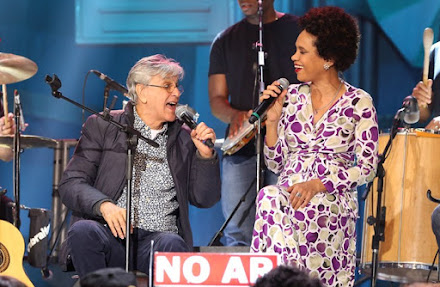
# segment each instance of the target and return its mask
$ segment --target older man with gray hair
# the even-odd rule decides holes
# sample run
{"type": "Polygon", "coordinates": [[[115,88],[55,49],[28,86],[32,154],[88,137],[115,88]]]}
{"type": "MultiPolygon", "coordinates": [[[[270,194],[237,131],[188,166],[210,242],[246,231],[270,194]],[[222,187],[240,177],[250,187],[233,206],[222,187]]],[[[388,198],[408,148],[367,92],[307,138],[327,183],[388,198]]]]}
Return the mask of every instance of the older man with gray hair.
{"type": "MultiPolygon", "coordinates": [[[[190,132],[177,121],[175,111],[183,90],[179,84],[184,74],[183,68],[177,62],[162,55],[154,55],[139,60],[130,70],[127,80],[127,86],[131,100],[123,110],[111,112],[113,120],[139,131],[142,136],[156,142],[160,147],[154,147],[140,139],[134,152],[131,215],[132,234],[129,238],[131,250],[130,263],[131,269],[147,273],[150,253],[150,242],[155,240],[154,251],[173,252],[183,252],[191,250],[193,242],[189,218],[189,203],[199,207],[210,207],[220,200],[220,172],[218,158],[214,149],[203,143],[209,139],[214,142],[216,137],[214,131],[203,123],[198,124],[196,128],[190,132]]],[[[63,249],[62,259],[64,264],[71,262],[81,277],[90,272],[107,267],[124,267],[125,260],[126,228],[126,212],[127,188],[126,184],[127,134],[97,116],[91,115],[83,126],[82,133],[74,154],[65,171],[61,180],[59,190],[62,202],[73,211],[71,225],[63,249]]]]}

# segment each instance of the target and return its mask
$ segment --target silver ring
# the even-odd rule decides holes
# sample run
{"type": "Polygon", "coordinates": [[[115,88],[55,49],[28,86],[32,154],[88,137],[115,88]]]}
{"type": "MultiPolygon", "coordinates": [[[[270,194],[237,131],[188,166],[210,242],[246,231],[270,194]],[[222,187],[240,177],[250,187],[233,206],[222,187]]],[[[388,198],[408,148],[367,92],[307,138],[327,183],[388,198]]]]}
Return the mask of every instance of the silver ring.
{"type": "Polygon", "coordinates": [[[296,197],[300,198],[302,196],[300,192],[298,192],[297,194],[296,192],[296,197]]]}

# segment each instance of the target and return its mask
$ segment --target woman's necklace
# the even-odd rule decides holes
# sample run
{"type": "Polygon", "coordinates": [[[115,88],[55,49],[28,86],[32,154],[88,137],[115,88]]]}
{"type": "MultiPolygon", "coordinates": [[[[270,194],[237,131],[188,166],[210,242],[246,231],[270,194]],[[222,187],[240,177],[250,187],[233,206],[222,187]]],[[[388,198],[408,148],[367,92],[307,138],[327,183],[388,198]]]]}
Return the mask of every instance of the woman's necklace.
{"type": "MultiPolygon", "coordinates": [[[[334,101],[337,96],[338,95],[343,83],[344,82],[340,81],[340,84],[336,92],[331,100],[324,106],[320,108],[315,109],[314,107],[313,110],[313,114],[315,115],[321,110],[326,108],[334,101]]],[[[312,106],[313,108],[313,103],[312,106]]]]}

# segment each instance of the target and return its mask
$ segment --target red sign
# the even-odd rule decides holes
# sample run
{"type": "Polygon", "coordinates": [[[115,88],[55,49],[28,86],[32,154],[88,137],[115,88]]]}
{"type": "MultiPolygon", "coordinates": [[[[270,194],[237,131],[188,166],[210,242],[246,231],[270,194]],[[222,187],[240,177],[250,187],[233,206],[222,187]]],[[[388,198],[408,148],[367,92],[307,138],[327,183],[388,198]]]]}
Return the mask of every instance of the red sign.
{"type": "Polygon", "coordinates": [[[271,270],[279,264],[279,256],[276,254],[230,253],[178,253],[156,252],[154,256],[154,286],[190,286],[194,285],[203,286],[249,286],[255,283],[258,277],[262,276],[271,270]]]}

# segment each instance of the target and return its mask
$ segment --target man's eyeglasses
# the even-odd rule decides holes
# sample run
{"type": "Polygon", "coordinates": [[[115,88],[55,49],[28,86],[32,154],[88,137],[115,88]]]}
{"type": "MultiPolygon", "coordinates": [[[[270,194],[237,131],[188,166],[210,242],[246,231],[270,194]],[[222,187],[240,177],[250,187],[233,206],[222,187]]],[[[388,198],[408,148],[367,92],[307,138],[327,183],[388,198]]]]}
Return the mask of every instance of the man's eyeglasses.
{"type": "Polygon", "coordinates": [[[162,88],[167,89],[165,90],[169,93],[171,93],[177,88],[181,95],[184,91],[184,89],[182,85],[176,85],[175,83],[171,83],[171,84],[162,85],[146,84],[145,85],[145,86],[149,86],[162,88]]]}

